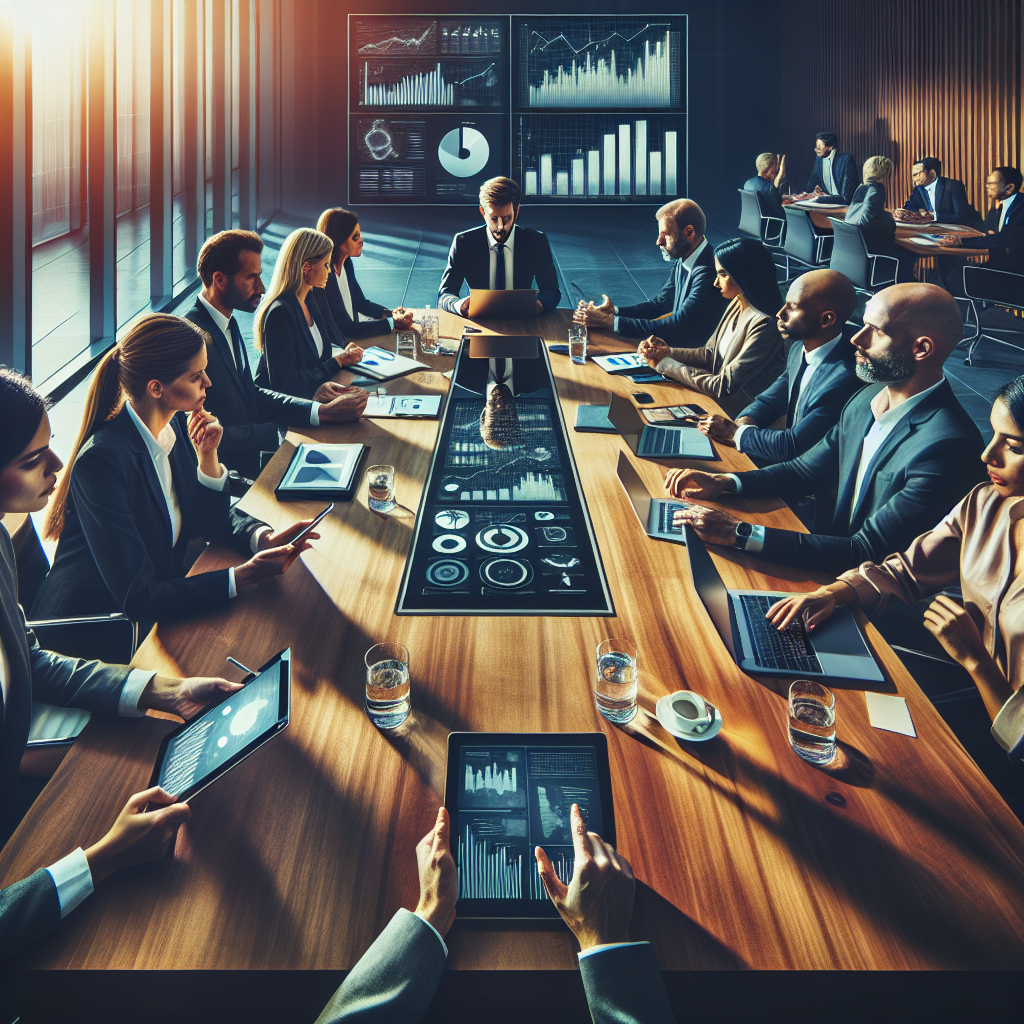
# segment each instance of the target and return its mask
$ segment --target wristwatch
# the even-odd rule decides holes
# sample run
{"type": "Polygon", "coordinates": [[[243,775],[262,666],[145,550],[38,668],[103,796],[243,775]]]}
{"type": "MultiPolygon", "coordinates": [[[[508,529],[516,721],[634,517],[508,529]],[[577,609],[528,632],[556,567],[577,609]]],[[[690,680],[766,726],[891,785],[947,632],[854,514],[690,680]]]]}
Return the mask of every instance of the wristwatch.
{"type": "Polygon", "coordinates": [[[745,522],[737,522],[735,529],[735,536],[734,547],[741,550],[745,549],[753,531],[752,524],[745,522]]]}

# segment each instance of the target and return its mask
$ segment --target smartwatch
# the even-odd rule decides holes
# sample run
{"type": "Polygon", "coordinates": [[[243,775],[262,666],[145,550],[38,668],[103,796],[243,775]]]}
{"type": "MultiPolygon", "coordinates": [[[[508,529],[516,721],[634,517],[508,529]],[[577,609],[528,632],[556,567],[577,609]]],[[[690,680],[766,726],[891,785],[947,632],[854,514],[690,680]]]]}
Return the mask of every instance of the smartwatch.
{"type": "Polygon", "coordinates": [[[735,529],[735,536],[734,547],[741,550],[745,549],[753,531],[752,524],[745,522],[737,522],[735,529]]]}

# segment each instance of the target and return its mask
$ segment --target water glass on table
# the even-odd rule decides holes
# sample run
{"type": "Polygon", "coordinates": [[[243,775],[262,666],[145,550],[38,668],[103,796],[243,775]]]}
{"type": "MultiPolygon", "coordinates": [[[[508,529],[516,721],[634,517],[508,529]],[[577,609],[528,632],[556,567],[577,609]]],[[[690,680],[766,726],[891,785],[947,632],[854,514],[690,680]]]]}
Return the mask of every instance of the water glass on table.
{"type": "Polygon", "coordinates": [[[398,331],[396,337],[396,352],[398,355],[410,358],[415,358],[416,352],[416,342],[417,336],[415,331],[398,331]]]}
{"type": "Polygon", "coordinates": [[[421,320],[420,339],[420,353],[424,355],[435,355],[439,350],[438,318],[428,312],[421,320]]]}
{"type": "Polygon", "coordinates": [[[568,345],[571,362],[580,365],[586,364],[588,339],[588,329],[586,324],[573,321],[569,323],[568,334],[568,345]]]}
{"type": "Polygon", "coordinates": [[[389,512],[396,507],[395,484],[395,471],[393,466],[387,465],[378,465],[367,468],[368,492],[368,503],[371,510],[378,512],[389,512]]]}
{"type": "Polygon", "coordinates": [[[632,720],[637,712],[637,690],[638,684],[637,665],[638,653],[635,644],[624,638],[612,638],[602,641],[597,647],[597,674],[595,688],[595,700],[598,711],[608,720],[616,724],[625,724],[632,720]]]}
{"type": "Polygon", "coordinates": [[[806,680],[795,680],[791,685],[789,693],[789,741],[794,751],[807,762],[818,765],[830,764],[836,756],[835,697],[830,690],[818,682],[806,680]]]}
{"type": "Polygon", "coordinates": [[[372,646],[365,654],[366,676],[365,705],[367,715],[374,725],[382,729],[392,729],[404,724],[411,710],[409,652],[405,646],[397,642],[386,642],[372,646]]]}

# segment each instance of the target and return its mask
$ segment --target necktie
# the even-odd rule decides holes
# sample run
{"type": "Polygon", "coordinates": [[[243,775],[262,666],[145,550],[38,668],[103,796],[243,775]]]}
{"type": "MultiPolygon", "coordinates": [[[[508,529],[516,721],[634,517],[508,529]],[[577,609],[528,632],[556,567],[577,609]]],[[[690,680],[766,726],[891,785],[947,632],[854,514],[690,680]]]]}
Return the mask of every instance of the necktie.
{"type": "Polygon", "coordinates": [[[679,262],[679,277],[675,297],[675,307],[674,312],[678,312],[682,306],[686,291],[687,282],[691,272],[685,267],[681,259],[679,262]]]}
{"type": "Polygon", "coordinates": [[[925,207],[927,212],[933,212],[934,208],[931,200],[930,193],[929,189],[925,188],[924,191],[924,197],[925,207]]]}
{"type": "Polygon", "coordinates": [[[495,279],[494,290],[502,290],[506,289],[505,276],[504,243],[497,243],[495,248],[496,254],[495,279]]]}
{"type": "Polygon", "coordinates": [[[803,382],[804,374],[809,364],[806,352],[804,352],[798,373],[790,398],[789,407],[787,413],[787,427],[794,427],[795,416],[803,382]]]}
{"type": "Polygon", "coordinates": [[[228,323],[229,331],[232,341],[232,350],[236,368],[239,373],[248,373],[248,363],[240,330],[237,323],[232,316],[228,323]]]}
{"type": "Polygon", "coordinates": [[[503,358],[495,358],[495,379],[498,384],[504,383],[508,373],[507,364],[507,360],[503,358]]]}

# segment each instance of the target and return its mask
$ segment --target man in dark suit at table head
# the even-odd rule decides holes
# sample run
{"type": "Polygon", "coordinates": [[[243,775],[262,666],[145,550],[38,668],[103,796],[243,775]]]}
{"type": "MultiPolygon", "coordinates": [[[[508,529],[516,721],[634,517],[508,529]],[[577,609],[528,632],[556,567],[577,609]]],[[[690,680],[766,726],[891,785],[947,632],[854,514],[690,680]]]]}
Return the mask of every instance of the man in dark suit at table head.
{"type": "Polygon", "coordinates": [[[840,197],[848,204],[852,201],[854,193],[860,183],[859,167],[851,154],[838,151],[838,137],[832,132],[819,132],[815,137],[815,159],[813,169],[804,193],[794,198],[805,198],[809,196],[829,196],[840,197]]]}
{"type": "Polygon", "coordinates": [[[833,270],[821,269],[802,274],[791,283],[783,306],[776,315],[780,334],[789,341],[800,341],[800,345],[790,345],[786,370],[740,414],[735,422],[717,414],[707,415],[699,424],[703,432],[723,443],[733,445],[761,466],[792,460],[817,444],[838,421],[842,409],[853,394],[863,386],[855,371],[855,349],[844,337],[844,326],[853,313],[857,302],[855,288],[845,276],[833,270]],[[782,428],[772,429],[780,421],[782,428]]]}
{"type": "Polygon", "coordinates": [[[755,163],[757,174],[745,182],[743,187],[745,191],[758,193],[762,198],[762,208],[765,215],[784,219],[783,202],[780,187],[786,176],[784,153],[781,157],[767,151],[757,156],[755,163]]]}
{"type": "Polygon", "coordinates": [[[207,374],[211,382],[204,407],[218,418],[225,429],[219,452],[225,464],[243,479],[256,477],[260,470],[260,452],[275,452],[280,445],[279,425],[303,427],[358,419],[365,405],[366,393],[328,382],[321,387],[312,402],[258,387],[254,382],[245,344],[233,311],[255,312],[264,293],[261,257],[263,242],[257,233],[231,229],[211,236],[200,251],[196,267],[204,287],[185,316],[209,335],[207,374]]]}
{"type": "Polygon", "coordinates": [[[934,284],[904,283],[876,292],[865,308],[863,328],[853,338],[858,376],[868,384],[847,403],[837,424],[816,446],[794,460],[740,474],[718,474],[684,469],[670,471],[665,484],[676,497],[713,500],[734,492],[746,497],[800,498],[811,490],[837,495],[833,501],[817,503],[814,533],[809,534],[742,523],[726,513],[694,505],[676,514],[677,520],[690,523],[705,542],[733,546],[778,562],[826,571],[842,571],[905,549],[916,536],[934,526],[982,477],[982,436],[943,376],[943,363],[963,335],[963,324],[953,296],[934,284]]]}
{"type": "Polygon", "coordinates": [[[654,334],[673,346],[691,345],[698,348],[712,336],[728,303],[714,286],[716,274],[713,251],[705,236],[706,220],[701,208],[690,199],[678,199],[665,204],[656,213],[658,229],[657,245],[664,259],[675,264],[656,298],[631,306],[618,308],[606,294],[600,306],[591,302],[573,317],[599,330],[613,331],[629,338],[646,338],[654,334]]]}
{"type": "Polygon", "coordinates": [[[915,187],[903,208],[894,210],[893,215],[896,220],[913,223],[922,223],[933,221],[972,225],[980,223],[981,218],[968,201],[964,184],[958,180],[942,176],[942,164],[936,157],[922,157],[912,165],[912,180],[915,187]]]}
{"type": "Polygon", "coordinates": [[[543,232],[517,225],[521,194],[517,183],[506,177],[497,177],[484,182],[479,191],[479,209],[485,225],[456,234],[453,240],[438,294],[438,305],[453,314],[468,316],[470,298],[459,299],[464,282],[471,289],[531,289],[535,281],[538,289],[537,312],[542,313],[556,307],[561,296],[549,243],[543,232]]]}

